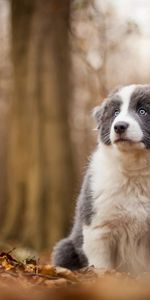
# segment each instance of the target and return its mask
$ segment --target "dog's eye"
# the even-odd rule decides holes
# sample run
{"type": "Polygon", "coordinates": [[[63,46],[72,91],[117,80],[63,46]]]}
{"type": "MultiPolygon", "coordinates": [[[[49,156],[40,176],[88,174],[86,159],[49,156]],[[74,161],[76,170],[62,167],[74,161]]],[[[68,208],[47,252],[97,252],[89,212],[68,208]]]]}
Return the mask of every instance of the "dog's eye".
{"type": "Polygon", "coordinates": [[[120,112],[117,108],[114,113],[115,117],[119,115],[120,112]]]}
{"type": "Polygon", "coordinates": [[[138,110],[138,114],[141,115],[145,116],[146,114],[147,116],[147,113],[145,109],[143,108],[139,108],[138,110]]]}

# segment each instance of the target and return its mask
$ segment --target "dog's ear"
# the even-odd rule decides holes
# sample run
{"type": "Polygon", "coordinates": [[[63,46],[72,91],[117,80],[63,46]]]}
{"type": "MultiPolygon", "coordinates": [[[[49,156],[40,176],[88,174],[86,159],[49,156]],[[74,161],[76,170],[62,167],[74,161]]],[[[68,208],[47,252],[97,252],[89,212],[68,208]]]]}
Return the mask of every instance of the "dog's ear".
{"type": "Polygon", "coordinates": [[[102,122],[102,118],[104,110],[104,103],[103,103],[100,105],[95,107],[93,110],[92,114],[96,122],[97,126],[95,129],[95,130],[99,130],[101,126],[102,122]]]}

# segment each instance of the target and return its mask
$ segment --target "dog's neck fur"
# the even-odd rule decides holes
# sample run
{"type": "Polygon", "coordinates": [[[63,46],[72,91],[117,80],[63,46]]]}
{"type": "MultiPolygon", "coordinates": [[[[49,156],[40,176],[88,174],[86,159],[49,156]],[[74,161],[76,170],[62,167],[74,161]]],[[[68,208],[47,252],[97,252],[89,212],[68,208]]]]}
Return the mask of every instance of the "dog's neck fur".
{"type": "Polygon", "coordinates": [[[91,160],[90,168],[91,176],[91,186],[94,197],[98,197],[104,189],[108,194],[108,191],[114,191],[115,193],[119,193],[125,191],[125,193],[128,191],[133,190],[133,193],[137,193],[139,189],[147,196],[150,191],[150,184],[149,186],[150,178],[150,150],[143,149],[140,151],[137,149],[122,152],[112,147],[109,147],[103,144],[99,144],[97,149],[94,154],[91,160]],[[142,151],[145,151],[144,155],[143,155],[142,151]]]}
{"type": "Polygon", "coordinates": [[[139,149],[133,146],[133,148],[131,145],[131,149],[129,148],[125,148],[120,151],[120,150],[114,147],[109,147],[101,143],[99,143],[97,151],[103,152],[103,154],[106,160],[110,163],[111,167],[114,167],[118,169],[118,172],[130,177],[133,176],[150,176],[150,151],[146,149],[139,149]]]}

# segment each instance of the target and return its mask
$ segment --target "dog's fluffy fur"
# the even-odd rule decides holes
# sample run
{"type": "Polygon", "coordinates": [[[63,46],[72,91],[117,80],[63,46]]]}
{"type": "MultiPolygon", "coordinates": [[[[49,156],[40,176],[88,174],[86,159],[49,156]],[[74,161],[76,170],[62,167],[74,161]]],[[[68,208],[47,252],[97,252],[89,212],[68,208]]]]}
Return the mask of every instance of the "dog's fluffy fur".
{"type": "Polygon", "coordinates": [[[150,170],[150,85],[129,85],[121,88],[111,93],[101,106],[97,107],[94,112],[98,127],[98,146],[93,154],[86,174],[84,180],[77,204],[73,229],[69,237],[59,242],[54,249],[53,258],[54,264],[73,269],[77,269],[89,265],[104,269],[115,268],[119,271],[125,271],[133,273],[145,272],[150,270],[150,170]]]}

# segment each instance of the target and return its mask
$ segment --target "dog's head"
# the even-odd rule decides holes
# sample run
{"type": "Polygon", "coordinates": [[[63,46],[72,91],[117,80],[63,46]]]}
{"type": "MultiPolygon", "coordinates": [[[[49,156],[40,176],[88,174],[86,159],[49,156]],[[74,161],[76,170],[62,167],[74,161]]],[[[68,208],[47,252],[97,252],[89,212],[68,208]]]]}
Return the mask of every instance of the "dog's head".
{"type": "Polygon", "coordinates": [[[122,87],[111,93],[105,101],[99,107],[95,108],[94,113],[97,123],[97,127],[99,131],[100,141],[106,145],[111,146],[109,145],[115,146],[120,149],[128,148],[132,146],[141,149],[145,148],[150,150],[150,85],[131,85],[122,87]]]}

